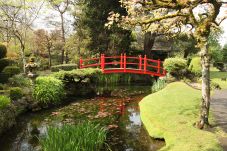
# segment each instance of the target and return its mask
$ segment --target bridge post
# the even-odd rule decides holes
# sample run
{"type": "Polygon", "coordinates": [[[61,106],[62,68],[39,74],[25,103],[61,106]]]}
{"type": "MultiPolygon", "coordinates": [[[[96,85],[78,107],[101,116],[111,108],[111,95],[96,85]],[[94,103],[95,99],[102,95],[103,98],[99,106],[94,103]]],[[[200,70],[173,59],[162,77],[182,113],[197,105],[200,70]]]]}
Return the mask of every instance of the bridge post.
{"type": "Polygon", "coordinates": [[[101,54],[101,68],[103,72],[105,68],[105,58],[104,54],[101,54]]]}
{"type": "Polygon", "coordinates": [[[147,56],[145,54],[144,59],[144,75],[146,73],[147,67],[147,56]]]}
{"type": "Polygon", "coordinates": [[[124,72],[126,72],[126,61],[127,57],[126,59],[126,53],[124,53],[124,72]]]}
{"type": "Polygon", "coordinates": [[[83,65],[83,61],[81,57],[79,62],[80,64],[80,69],[84,68],[83,67],[82,63],[83,65]]]}
{"type": "Polygon", "coordinates": [[[140,54],[139,56],[139,70],[143,69],[142,68],[142,58],[140,54]]]}
{"type": "Polygon", "coordinates": [[[123,56],[121,52],[120,59],[120,68],[123,68],[123,56]]]}
{"type": "Polygon", "coordinates": [[[158,59],[158,68],[157,72],[159,75],[160,71],[160,59],[158,59]]]}

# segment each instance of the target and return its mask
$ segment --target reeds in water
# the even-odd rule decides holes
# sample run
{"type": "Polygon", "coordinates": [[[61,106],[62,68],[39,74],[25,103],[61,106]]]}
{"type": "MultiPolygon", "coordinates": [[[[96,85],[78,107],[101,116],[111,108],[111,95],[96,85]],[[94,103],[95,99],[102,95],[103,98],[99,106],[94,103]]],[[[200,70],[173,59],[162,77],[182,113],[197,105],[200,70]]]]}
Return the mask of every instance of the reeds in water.
{"type": "Polygon", "coordinates": [[[106,130],[99,125],[96,125],[90,122],[87,122],[76,125],[64,125],[61,127],[49,127],[47,132],[47,136],[44,138],[40,140],[41,145],[43,150],[46,151],[97,151],[101,150],[104,146],[104,143],[106,139],[106,130]]]}

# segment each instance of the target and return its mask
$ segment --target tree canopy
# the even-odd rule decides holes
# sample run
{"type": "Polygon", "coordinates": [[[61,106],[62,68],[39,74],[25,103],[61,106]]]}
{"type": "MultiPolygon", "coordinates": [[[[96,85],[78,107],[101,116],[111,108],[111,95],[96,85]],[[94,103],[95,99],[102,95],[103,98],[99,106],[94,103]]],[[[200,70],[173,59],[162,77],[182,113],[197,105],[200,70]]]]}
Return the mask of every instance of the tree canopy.
{"type": "Polygon", "coordinates": [[[121,26],[128,28],[139,26],[145,31],[158,31],[167,35],[176,35],[179,33],[186,32],[190,34],[196,41],[197,46],[200,50],[201,61],[202,69],[202,99],[201,114],[200,119],[196,126],[203,129],[204,125],[209,125],[208,118],[209,114],[210,102],[210,79],[209,74],[210,58],[208,50],[208,38],[211,32],[212,28],[217,28],[223,20],[227,18],[227,16],[221,15],[223,16],[218,15],[220,14],[221,7],[227,7],[226,2],[218,0],[121,0],[122,6],[124,6],[127,11],[127,15],[122,16],[118,13],[111,12],[109,18],[109,22],[105,25],[110,26],[116,22],[121,26]]]}

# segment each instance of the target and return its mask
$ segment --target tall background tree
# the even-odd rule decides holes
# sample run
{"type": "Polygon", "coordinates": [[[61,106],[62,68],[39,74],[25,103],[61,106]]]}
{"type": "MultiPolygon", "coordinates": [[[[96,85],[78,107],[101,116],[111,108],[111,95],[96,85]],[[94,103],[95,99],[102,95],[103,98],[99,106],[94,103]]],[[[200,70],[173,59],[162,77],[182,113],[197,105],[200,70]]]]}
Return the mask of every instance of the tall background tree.
{"type": "Polygon", "coordinates": [[[74,10],[76,10],[74,14],[75,18],[75,28],[77,31],[78,38],[82,41],[84,40],[88,42],[85,49],[90,50],[91,55],[92,54],[102,53],[111,54],[118,54],[129,50],[132,38],[131,37],[131,31],[123,29],[124,28],[119,27],[116,25],[114,25],[109,29],[105,27],[105,23],[107,22],[108,15],[111,11],[115,11],[122,15],[126,15],[126,11],[123,7],[122,9],[120,2],[117,0],[110,0],[106,1],[102,0],[78,0],[75,5],[76,9],[74,10]],[[87,36],[84,36],[83,32],[85,32],[87,36]]]}
{"type": "Polygon", "coordinates": [[[43,29],[39,29],[34,32],[35,34],[34,38],[36,53],[42,56],[42,55],[46,54],[47,51],[48,55],[48,67],[51,68],[52,64],[52,56],[51,52],[57,42],[59,34],[58,36],[58,33],[57,35],[55,31],[51,31],[49,32],[43,29]]]}
{"type": "Polygon", "coordinates": [[[7,45],[12,37],[18,41],[19,41],[20,47],[20,54],[22,62],[22,64],[24,72],[25,72],[25,67],[26,61],[25,57],[26,43],[28,37],[28,33],[32,30],[31,28],[34,21],[37,17],[38,14],[40,10],[43,5],[43,2],[38,3],[34,1],[30,0],[20,0],[16,1],[12,0],[6,1],[1,0],[0,3],[0,16],[2,20],[0,23],[0,29],[4,31],[5,31],[6,35],[7,43],[7,45]]]}
{"type": "Polygon", "coordinates": [[[68,63],[69,61],[68,55],[68,51],[67,50],[66,52],[64,47],[66,42],[66,31],[65,22],[66,18],[65,20],[65,15],[68,10],[70,6],[71,1],[69,0],[48,0],[49,4],[50,3],[54,10],[58,12],[60,16],[60,27],[61,31],[62,45],[61,51],[62,55],[61,54],[62,58],[61,61],[63,65],[64,61],[66,62],[64,63],[68,63]]]}

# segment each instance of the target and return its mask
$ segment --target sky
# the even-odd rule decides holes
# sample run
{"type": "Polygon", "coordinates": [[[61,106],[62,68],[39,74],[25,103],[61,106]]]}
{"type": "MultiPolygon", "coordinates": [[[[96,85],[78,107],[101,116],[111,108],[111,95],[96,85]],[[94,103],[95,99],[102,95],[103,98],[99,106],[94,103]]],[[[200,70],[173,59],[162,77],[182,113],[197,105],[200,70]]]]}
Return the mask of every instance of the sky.
{"type": "MultiPolygon", "coordinates": [[[[220,44],[223,46],[225,44],[227,44],[227,19],[226,19],[220,24],[222,25],[220,25],[224,32],[221,36],[219,40],[220,44]]],[[[220,14],[218,15],[223,16],[227,16],[227,8],[223,8],[223,6],[220,11],[220,14]]],[[[227,0],[226,1],[227,3],[227,0]]]]}
{"type": "MultiPolygon", "coordinates": [[[[56,27],[52,25],[46,20],[56,21],[60,21],[60,17],[58,12],[53,10],[49,8],[47,7],[49,6],[43,5],[45,6],[41,9],[39,17],[38,17],[34,23],[34,28],[37,29],[45,29],[49,31],[56,29],[54,28],[56,27]]],[[[219,42],[223,47],[226,43],[227,45],[227,19],[225,19],[220,25],[220,26],[224,33],[221,35],[219,39],[219,42]]],[[[66,31],[68,35],[72,34],[73,30],[73,26],[72,25],[74,21],[73,17],[67,12],[65,15],[65,20],[66,18],[65,24],[67,29],[66,31]]],[[[223,8],[223,6],[220,11],[220,12],[219,16],[221,17],[225,14],[223,13],[227,13],[227,8],[223,8]]],[[[226,1],[227,3],[227,0],[223,0],[226,1]]]]}
{"type": "Polygon", "coordinates": [[[221,25],[221,27],[224,31],[224,32],[221,36],[219,40],[220,43],[223,47],[225,43],[226,45],[227,43],[227,19],[224,21],[223,22],[221,25]]]}
{"type": "MultiPolygon", "coordinates": [[[[33,24],[34,28],[37,29],[44,29],[48,31],[55,30],[56,28],[57,27],[50,23],[59,22],[61,21],[59,12],[56,11],[51,9],[50,6],[48,6],[44,4],[44,5],[40,11],[38,18],[37,18],[33,24]]],[[[73,31],[73,25],[74,19],[72,15],[71,16],[69,12],[66,12],[64,15],[65,19],[65,23],[66,29],[67,34],[71,34],[73,31]]]]}

